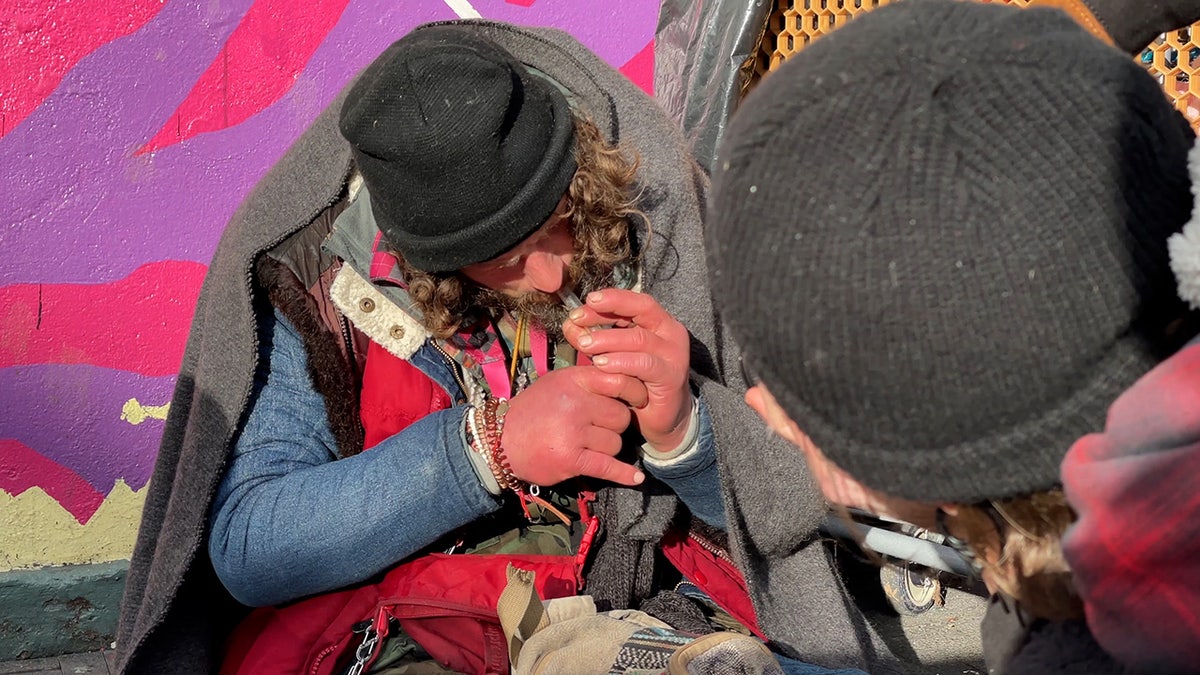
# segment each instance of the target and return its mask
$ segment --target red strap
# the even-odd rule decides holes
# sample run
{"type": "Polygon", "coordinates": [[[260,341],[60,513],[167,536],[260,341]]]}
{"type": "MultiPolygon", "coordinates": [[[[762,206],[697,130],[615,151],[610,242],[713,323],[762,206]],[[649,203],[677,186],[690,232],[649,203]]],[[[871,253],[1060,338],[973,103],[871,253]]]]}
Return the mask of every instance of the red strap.
{"type": "Polygon", "coordinates": [[[574,559],[574,565],[578,590],[582,590],[584,586],[583,572],[595,537],[598,531],[600,522],[598,517],[592,514],[588,504],[596,499],[595,493],[590,491],[580,491],[577,500],[577,505],[581,522],[584,526],[584,532],[574,559]]]}
{"type": "Polygon", "coordinates": [[[529,334],[531,354],[534,362],[536,372],[538,376],[545,375],[548,371],[549,361],[548,356],[549,342],[546,332],[539,326],[530,325],[530,334],[529,334]]]}
{"type": "Polygon", "coordinates": [[[467,345],[464,350],[468,356],[481,366],[490,391],[496,396],[507,397],[511,390],[511,384],[509,380],[501,339],[497,336],[491,343],[486,354],[476,346],[471,345],[470,334],[463,334],[463,343],[467,345]]]}

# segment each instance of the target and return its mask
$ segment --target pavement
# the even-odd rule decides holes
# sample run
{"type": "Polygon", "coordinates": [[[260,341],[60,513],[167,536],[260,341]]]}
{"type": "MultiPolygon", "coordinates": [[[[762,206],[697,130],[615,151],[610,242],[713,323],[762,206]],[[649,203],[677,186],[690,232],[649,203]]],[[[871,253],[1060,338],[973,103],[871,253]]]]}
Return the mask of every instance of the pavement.
{"type": "Polygon", "coordinates": [[[983,664],[980,625],[986,606],[986,599],[977,595],[949,588],[946,593],[944,604],[916,615],[889,616],[871,612],[867,615],[892,650],[906,665],[906,670],[913,675],[984,675],[987,671],[983,664]]]}
{"type": "Polygon", "coordinates": [[[112,669],[112,651],[65,655],[57,657],[0,662],[0,675],[109,675],[116,672],[112,669]]]}

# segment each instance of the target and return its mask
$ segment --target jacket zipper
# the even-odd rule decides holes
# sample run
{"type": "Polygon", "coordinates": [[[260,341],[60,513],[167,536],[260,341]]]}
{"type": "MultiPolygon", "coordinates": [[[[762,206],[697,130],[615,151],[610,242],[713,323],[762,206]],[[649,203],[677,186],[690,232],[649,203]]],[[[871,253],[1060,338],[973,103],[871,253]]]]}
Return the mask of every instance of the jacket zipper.
{"type": "MultiPolygon", "coordinates": [[[[355,380],[361,382],[361,375],[353,335],[353,330],[347,317],[337,310],[338,321],[342,338],[346,348],[347,364],[355,380]]],[[[366,436],[361,415],[353,415],[358,438],[362,439],[366,436]]]]}
{"type": "MultiPolygon", "coordinates": [[[[328,657],[330,653],[342,647],[342,645],[350,640],[343,640],[330,645],[322,650],[315,656],[309,669],[309,675],[316,675],[324,659],[328,657]]],[[[351,636],[356,635],[362,635],[367,636],[374,631],[374,621],[369,619],[355,623],[351,629],[351,636]]]]}
{"type": "Polygon", "coordinates": [[[339,325],[341,332],[341,336],[345,345],[347,358],[351,371],[358,375],[358,368],[356,352],[349,320],[339,311],[338,313],[339,325]]]}
{"type": "Polygon", "coordinates": [[[697,543],[700,547],[736,568],[736,566],[729,554],[718,546],[710,542],[706,539],[693,532],[689,532],[688,536],[697,543]]]}
{"type": "Polygon", "coordinates": [[[442,346],[435,341],[431,340],[430,342],[433,346],[442,356],[450,368],[455,380],[459,386],[464,398],[469,398],[469,394],[465,382],[461,373],[459,364],[446,352],[442,346]]]}
{"type": "Polygon", "coordinates": [[[311,666],[309,670],[309,675],[316,675],[325,658],[329,656],[332,652],[336,650],[342,645],[341,641],[328,646],[317,654],[314,658],[311,666]]]}

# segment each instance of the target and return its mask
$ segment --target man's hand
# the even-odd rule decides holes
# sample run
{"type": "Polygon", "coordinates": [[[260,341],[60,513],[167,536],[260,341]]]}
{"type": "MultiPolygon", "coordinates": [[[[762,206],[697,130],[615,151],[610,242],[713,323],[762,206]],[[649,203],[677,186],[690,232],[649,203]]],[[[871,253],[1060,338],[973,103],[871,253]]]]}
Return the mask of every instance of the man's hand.
{"type": "Polygon", "coordinates": [[[643,472],[614,458],[622,448],[621,434],[631,422],[630,406],[646,406],[647,390],[637,379],[619,374],[606,373],[592,366],[575,366],[546,373],[510,400],[502,437],[502,446],[513,473],[518,479],[537,485],[552,485],[577,476],[587,476],[627,485],[636,485],[644,480],[643,472]]]}
{"type": "Polygon", "coordinates": [[[690,342],[687,330],[649,295],[621,289],[607,289],[589,294],[583,307],[575,309],[563,326],[565,338],[580,352],[590,356],[595,367],[607,373],[627,375],[644,383],[648,397],[646,405],[633,408],[642,436],[655,448],[665,452],[675,449],[685,438],[692,411],[692,398],[688,383],[690,360],[690,342]],[[590,330],[603,324],[613,327],[600,330],[590,330]]]}

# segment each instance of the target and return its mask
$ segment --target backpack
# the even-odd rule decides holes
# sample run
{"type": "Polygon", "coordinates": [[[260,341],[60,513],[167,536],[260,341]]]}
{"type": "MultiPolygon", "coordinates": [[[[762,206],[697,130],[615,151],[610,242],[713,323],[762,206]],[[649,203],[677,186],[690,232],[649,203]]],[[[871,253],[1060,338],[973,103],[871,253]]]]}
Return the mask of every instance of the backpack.
{"type": "Polygon", "coordinates": [[[506,584],[507,565],[535,573],[538,592],[544,598],[562,598],[578,592],[578,557],[451,554],[433,553],[394,567],[380,581],[317,596],[284,606],[255,609],[237,628],[228,646],[220,675],[244,675],[268,673],[300,673],[311,675],[366,672],[378,656],[378,648],[397,625],[445,668],[463,673],[504,675],[509,672],[508,649],[495,607],[506,584]]]}

